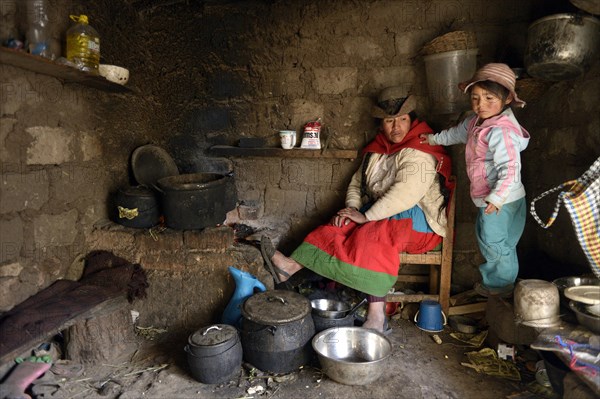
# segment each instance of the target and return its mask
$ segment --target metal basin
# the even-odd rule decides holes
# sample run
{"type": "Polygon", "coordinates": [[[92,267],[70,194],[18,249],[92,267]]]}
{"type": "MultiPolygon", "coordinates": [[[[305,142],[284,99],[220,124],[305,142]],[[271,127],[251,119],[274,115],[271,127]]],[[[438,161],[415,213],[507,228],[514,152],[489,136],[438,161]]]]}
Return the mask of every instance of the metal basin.
{"type": "Polygon", "coordinates": [[[570,301],[569,304],[570,308],[576,315],[577,320],[579,324],[587,328],[594,333],[600,334],[600,316],[598,316],[591,314],[586,310],[584,305],[575,301],[570,301]]]}
{"type": "Polygon", "coordinates": [[[553,284],[557,286],[560,294],[560,303],[567,308],[570,300],[564,296],[564,290],[568,288],[573,287],[585,285],[593,285],[600,286],[600,279],[593,277],[587,277],[572,276],[568,277],[563,277],[553,280],[553,284]]]}
{"type": "Polygon", "coordinates": [[[392,345],[388,338],[380,332],[360,327],[337,327],[323,330],[312,338],[312,346],[317,355],[323,371],[328,377],[337,382],[348,385],[365,385],[373,382],[383,375],[387,361],[392,351],[392,345]]]}
{"type": "Polygon", "coordinates": [[[342,301],[330,299],[312,299],[311,302],[312,312],[317,315],[326,318],[331,318],[333,319],[342,318],[346,316],[350,310],[350,305],[347,303],[342,301]]]}

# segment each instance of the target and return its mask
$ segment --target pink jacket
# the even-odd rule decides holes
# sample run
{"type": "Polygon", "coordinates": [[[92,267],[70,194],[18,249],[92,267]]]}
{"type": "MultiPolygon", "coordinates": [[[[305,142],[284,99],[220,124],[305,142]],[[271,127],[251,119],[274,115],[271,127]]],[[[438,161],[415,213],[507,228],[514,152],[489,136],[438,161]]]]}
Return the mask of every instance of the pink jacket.
{"type": "Polygon", "coordinates": [[[468,118],[457,126],[429,136],[428,140],[432,144],[450,145],[461,143],[466,143],[465,155],[467,168],[467,173],[471,183],[470,190],[471,197],[476,206],[485,207],[487,202],[491,203],[500,209],[503,204],[512,202],[525,196],[525,190],[521,180],[521,163],[520,152],[527,147],[530,137],[529,133],[518,123],[511,109],[507,108],[501,114],[483,121],[480,126],[476,126],[479,119],[476,115],[468,118]]]}

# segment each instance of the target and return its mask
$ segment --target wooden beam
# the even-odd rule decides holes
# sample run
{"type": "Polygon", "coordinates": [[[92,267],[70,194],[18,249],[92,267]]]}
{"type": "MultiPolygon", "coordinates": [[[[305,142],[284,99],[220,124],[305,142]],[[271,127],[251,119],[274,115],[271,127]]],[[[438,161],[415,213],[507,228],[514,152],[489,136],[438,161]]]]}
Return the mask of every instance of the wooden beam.
{"type": "Polygon", "coordinates": [[[474,313],[483,312],[486,308],[487,302],[480,302],[476,303],[470,304],[465,305],[450,307],[448,311],[448,316],[455,315],[460,315],[474,313]]]}

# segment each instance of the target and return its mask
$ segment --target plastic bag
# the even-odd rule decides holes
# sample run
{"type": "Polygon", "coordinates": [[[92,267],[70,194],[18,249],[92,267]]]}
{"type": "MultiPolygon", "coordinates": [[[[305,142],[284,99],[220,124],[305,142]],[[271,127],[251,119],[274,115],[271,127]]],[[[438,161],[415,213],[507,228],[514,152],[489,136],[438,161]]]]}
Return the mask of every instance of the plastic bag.
{"type": "Polygon", "coordinates": [[[303,133],[302,141],[300,147],[304,149],[321,149],[320,139],[321,123],[321,118],[318,118],[317,120],[309,122],[305,125],[303,133]]]}

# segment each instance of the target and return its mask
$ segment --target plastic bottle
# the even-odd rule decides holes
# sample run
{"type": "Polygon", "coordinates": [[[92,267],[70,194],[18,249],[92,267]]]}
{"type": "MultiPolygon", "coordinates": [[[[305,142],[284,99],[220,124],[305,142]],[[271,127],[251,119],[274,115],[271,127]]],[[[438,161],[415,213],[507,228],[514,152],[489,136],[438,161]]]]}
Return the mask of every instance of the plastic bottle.
{"type": "Polygon", "coordinates": [[[56,55],[52,51],[50,43],[49,21],[48,14],[48,5],[46,0],[27,0],[26,6],[27,20],[26,42],[29,53],[47,58],[54,59],[56,55]]]}
{"type": "Polygon", "coordinates": [[[88,16],[84,15],[75,16],[71,14],[70,19],[77,23],[67,31],[66,35],[67,49],[66,54],[68,61],[73,62],[78,69],[98,75],[98,70],[100,59],[100,40],[98,32],[88,24],[88,16]]]}

